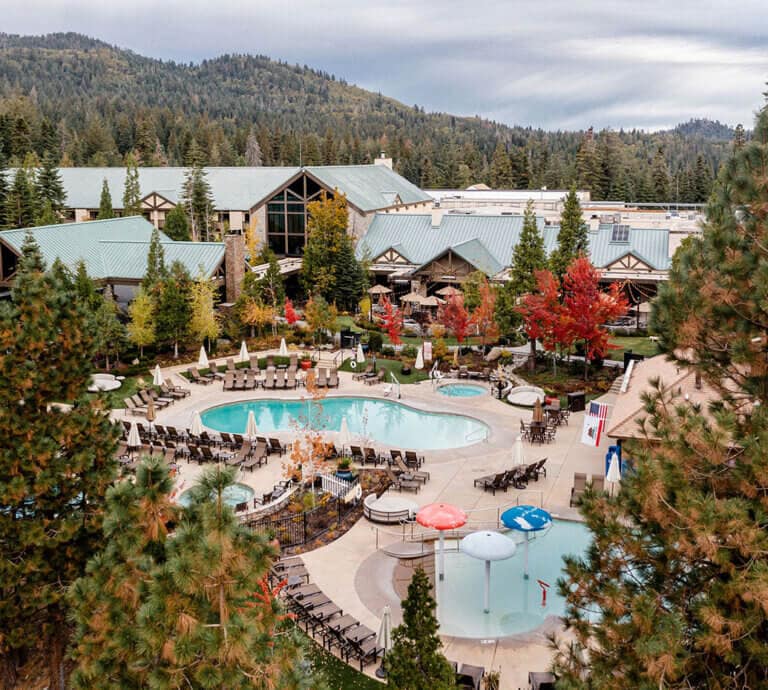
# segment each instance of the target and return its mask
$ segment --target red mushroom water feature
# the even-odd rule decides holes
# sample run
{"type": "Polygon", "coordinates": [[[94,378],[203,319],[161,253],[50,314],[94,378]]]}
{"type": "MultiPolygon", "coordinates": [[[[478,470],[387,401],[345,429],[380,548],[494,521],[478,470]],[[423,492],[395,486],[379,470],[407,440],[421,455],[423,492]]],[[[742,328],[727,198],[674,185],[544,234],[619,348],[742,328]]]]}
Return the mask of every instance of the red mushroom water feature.
{"type": "Polygon", "coordinates": [[[450,504],[440,503],[433,503],[421,508],[416,515],[416,521],[424,527],[439,530],[439,553],[438,572],[439,580],[444,580],[444,532],[448,530],[457,529],[465,525],[467,521],[467,514],[459,508],[450,504]]]}

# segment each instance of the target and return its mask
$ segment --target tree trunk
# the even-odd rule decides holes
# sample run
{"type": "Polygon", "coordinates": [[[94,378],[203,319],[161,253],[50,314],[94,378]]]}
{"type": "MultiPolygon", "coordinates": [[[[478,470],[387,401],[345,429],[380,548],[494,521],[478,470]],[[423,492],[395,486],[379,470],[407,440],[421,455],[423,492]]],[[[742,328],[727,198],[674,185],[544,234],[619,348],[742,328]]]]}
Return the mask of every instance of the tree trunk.
{"type": "Polygon", "coordinates": [[[65,646],[61,635],[55,635],[49,641],[49,680],[51,690],[66,690],[66,686],[64,672],[64,656],[65,646]]]}
{"type": "Polygon", "coordinates": [[[174,341],[174,359],[178,359],[178,341],[174,341]]]}
{"type": "Polygon", "coordinates": [[[143,351],[143,345],[140,345],[140,359],[143,359],[144,356],[143,351]]]}
{"type": "Polygon", "coordinates": [[[254,327],[252,324],[250,327],[250,337],[252,340],[255,336],[255,332],[254,327]]]}
{"type": "Polygon", "coordinates": [[[530,348],[530,352],[528,362],[528,368],[531,372],[535,370],[536,356],[536,339],[529,339],[530,348]]]}
{"type": "Polygon", "coordinates": [[[17,668],[17,663],[18,659],[15,650],[10,650],[0,656],[0,687],[6,690],[10,690],[15,687],[18,679],[17,668]]]}
{"type": "Polygon", "coordinates": [[[588,353],[588,344],[585,340],[584,355],[584,380],[587,381],[588,379],[588,368],[589,364],[588,353]]]}
{"type": "Polygon", "coordinates": [[[109,354],[105,354],[105,361],[106,371],[109,372],[110,370],[110,363],[109,354]]]}

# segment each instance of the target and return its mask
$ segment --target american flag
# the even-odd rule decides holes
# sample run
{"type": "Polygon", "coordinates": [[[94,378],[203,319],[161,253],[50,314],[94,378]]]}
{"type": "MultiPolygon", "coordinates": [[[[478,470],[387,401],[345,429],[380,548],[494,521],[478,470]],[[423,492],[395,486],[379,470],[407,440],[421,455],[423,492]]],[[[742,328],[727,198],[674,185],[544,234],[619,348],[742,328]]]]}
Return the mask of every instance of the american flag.
{"type": "Polygon", "coordinates": [[[584,419],[584,428],[582,434],[582,443],[595,447],[599,445],[601,436],[607,419],[609,406],[605,403],[591,402],[584,419]]]}

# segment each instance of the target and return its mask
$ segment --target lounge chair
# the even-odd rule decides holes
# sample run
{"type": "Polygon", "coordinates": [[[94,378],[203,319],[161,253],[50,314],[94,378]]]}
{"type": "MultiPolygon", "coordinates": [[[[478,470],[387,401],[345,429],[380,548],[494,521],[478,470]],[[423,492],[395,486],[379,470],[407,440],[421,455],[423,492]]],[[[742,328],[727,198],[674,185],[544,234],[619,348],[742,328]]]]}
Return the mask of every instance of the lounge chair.
{"type": "Polygon", "coordinates": [[[508,472],[507,481],[507,486],[512,486],[519,490],[523,490],[527,488],[527,466],[519,466],[508,472]]]}
{"type": "Polygon", "coordinates": [[[130,398],[124,399],[125,409],[131,412],[132,415],[145,415],[147,411],[145,404],[140,406],[135,403],[135,401],[130,398]]]}
{"type": "Polygon", "coordinates": [[[368,377],[363,381],[367,385],[372,385],[376,384],[381,383],[385,380],[386,374],[386,370],[382,368],[378,372],[376,376],[372,377],[368,377]]]}
{"type": "Polygon", "coordinates": [[[374,448],[366,447],[364,449],[364,453],[362,462],[365,464],[372,463],[375,467],[381,460],[381,458],[374,448]]]}
{"type": "Polygon", "coordinates": [[[505,471],[502,472],[477,478],[474,481],[474,486],[482,488],[485,491],[491,491],[492,495],[495,495],[496,491],[499,490],[506,492],[508,485],[507,477],[509,473],[505,471]]]}
{"type": "Polygon", "coordinates": [[[244,390],[254,390],[258,387],[258,382],[256,376],[256,372],[249,370],[245,370],[244,390]]]}
{"type": "Polygon", "coordinates": [[[234,390],[235,380],[235,372],[226,371],[223,382],[223,391],[230,391],[234,390]]]}
{"type": "Polygon", "coordinates": [[[338,388],[339,384],[338,372],[336,368],[332,368],[329,373],[328,384],[327,384],[329,388],[338,388]]]}
{"type": "Polygon", "coordinates": [[[221,440],[221,445],[231,449],[235,449],[236,447],[234,440],[230,434],[226,432],[220,432],[221,440]]]}
{"type": "Polygon", "coordinates": [[[166,378],[165,383],[169,389],[175,392],[184,394],[185,397],[191,395],[191,391],[189,389],[179,386],[175,385],[170,378],[166,378]]]}
{"type": "Polygon", "coordinates": [[[528,469],[526,473],[526,481],[538,481],[538,478],[542,475],[546,476],[546,469],[544,466],[547,461],[547,458],[543,458],[532,464],[528,466],[528,469]]]}
{"type": "Polygon", "coordinates": [[[405,462],[410,468],[415,469],[421,467],[425,460],[425,456],[417,456],[416,452],[411,450],[406,450],[404,453],[405,462]]]}
{"type": "Polygon", "coordinates": [[[528,682],[531,690],[554,690],[556,685],[557,679],[551,672],[529,672],[528,677],[528,682]]]}
{"type": "Polygon", "coordinates": [[[425,483],[430,479],[430,472],[413,470],[408,468],[399,456],[395,461],[395,463],[401,472],[410,476],[415,480],[425,483]]]}
{"type": "Polygon", "coordinates": [[[482,683],[485,671],[484,667],[480,667],[467,664],[462,664],[461,668],[457,675],[457,688],[464,689],[481,690],[482,683]]]}
{"type": "Polygon", "coordinates": [[[281,369],[277,369],[275,373],[275,389],[285,389],[285,370],[281,369]]]}
{"type": "Polygon", "coordinates": [[[458,374],[458,378],[468,378],[469,374],[468,370],[468,366],[462,365],[459,367],[458,374]]]}
{"type": "Polygon", "coordinates": [[[316,380],[316,384],[318,388],[323,388],[327,387],[327,382],[326,378],[327,372],[325,368],[318,368],[317,376],[316,380]]]}
{"type": "Polygon", "coordinates": [[[355,380],[362,380],[372,375],[373,375],[373,363],[368,363],[365,370],[361,372],[353,374],[352,379],[355,380]]]}
{"type": "Polygon", "coordinates": [[[592,487],[593,491],[598,491],[602,492],[605,491],[604,484],[604,475],[598,474],[592,474],[591,479],[592,487]]]}
{"type": "Polygon", "coordinates": [[[365,457],[362,450],[360,446],[350,445],[350,455],[352,460],[360,462],[364,464],[365,457]]]}
{"type": "Polygon", "coordinates": [[[390,449],[389,453],[390,455],[390,465],[395,464],[398,459],[402,460],[401,451],[397,449],[390,449]]]}
{"type": "Polygon", "coordinates": [[[160,385],[160,389],[164,396],[165,397],[176,399],[181,399],[188,396],[190,393],[170,388],[165,382],[160,385]]]}
{"type": "Polygon", "coordinates": [[[288,448],[282,445],[279,439],[270,437],[268,440],[270,450],[279,454],[280,455],[286,454],[288,452],[288,448]]]}
{"type": "Polygon", "coordinates": [[[213,377],[209,376],[201,376],[196,367],[191,367],[186,371],[192,382],[199,384],[207,385],[213,382],[213,377]]]}
{"type": "Polygon", "coordinates": [[[151,398],[154,404],[157,409],[162,409],[170,405],[174,400],[160,398],[153,396],[148,390],[142,390],[137,393],[139,399],[146,405],[148,405],[151,398]]]}
{"type": "Polygon", "coordinates": [[[419,493],[422,483],[417,481],[399,478],[387,467],[385,470],[387,476],[391,483],[392,487],[399,491],[405,489],[419,493]]]}
{"type": "Polygon", "coordinates": [[[249,367],[252,371],[256,372],[260,371],[258,356],[252,353],[249,357],[249,367]]]}
{"type": "Polygon", "coordinates": [[[586,489],[586,474],[578,472],[574,474],[574,484],[571,490],[570,503],[571,507],[578,505],[586,489]]]}
{"type": "Polygon", "coordinates": [[[236,370],[236,366],[234,360],[234,358],[227,358],[226,363],[226,369],[225,373],[230,372],[235,372],[236,370]]]}
{"type": "Polygon", "coordinates": [[[272,368],[267,368],[265,374],[265,379],[263,385],[264,389],[275,389],[275,370],[272,368]]]}
{"type": "Polygon", "coordinates": [[[291,389],[295,389],[297,386],[296,373],[298,372],[294,369],[289,368],[286,372],[286,380],[285,387],[291,389]]]}

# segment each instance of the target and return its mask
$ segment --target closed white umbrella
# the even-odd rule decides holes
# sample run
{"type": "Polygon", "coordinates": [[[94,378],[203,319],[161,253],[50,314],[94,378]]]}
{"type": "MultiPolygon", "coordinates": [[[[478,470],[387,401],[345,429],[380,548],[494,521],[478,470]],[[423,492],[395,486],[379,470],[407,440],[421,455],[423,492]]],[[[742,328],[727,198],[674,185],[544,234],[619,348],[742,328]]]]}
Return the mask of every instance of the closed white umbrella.
{"type": "Polygon", "coordinates": [[[377,646],[383,650],[382,661],[381,665],[376,671],[376,676],[380,678],[386,678],[386,673],[384,666],[386,653],[392,649],[392,630],[391,611],[389,605],[385,605],[382,612],[382,617],[377,639],[377,646]]]}
{"type": "Polygon", "coordinates": [[[286,343],[285,338],[282,338],[281,341],[279,350],[278,354],[281,356],[287,356],[288,354],[287,344],[286,343]]]}
{"type": "Polygon", "coordinates": [[[620,461],[617,453],[615,451],[611,458],[608,471],[605,479],[611,484],[611,495],[613,494],[614,488],[621,480],[620,461]]]}
{"type": "Polygon", "coordinates": [[[245,434],[252,442],[258,434],[258,429],[256,424],[255,415],[253,410],[249,410],[245,432],[245,434]]]}
{"type": "Polygon", "coordinates": [[[153,372],[153,386],[161,386],[163,383],[163,379],[161,371],[159,364],[157,364],[153,372]]]}
{"type": "Polygon", "coordinates": [[[190,434],[193,436],[199,436],[203,431],[203,427],[200,414],[197,410],[193,414],[192,422],[190,428],[190,434]]]}
{"type": "Polygon", "coordinates": [[[249,355],[247,347],[245,341],[242,341],[240,350],[239,355],[239,362],[249,362],[249,355]]]}
{"type": "Polygon", "coordinates": [[[206,351],[204,346],[201,346],[199,355],[198,364],[198,368],[205,369],[209,368],[209,362],[206,351]]]}
{"type": "Polygon", "coordinates": [[[416,359],[414,366],[415,369],[420,370],[424,369],[423,347],[419,347],[416,359]]]}
{"type": "Polygon", "coordinates": [[[362,344],[358,343],[356,354],[356,362],[360,364],[365,363],[366,360],[364,350],[363,352],[362,344]]]}
{"type": "Polygon", "coordinates": [[[521,466],[525,464],[522,437],[518,435],[514,444],[513,449],[513,466],[521,466]]]}
{"type": "Polygon", "coordinates": [[[346,415],[342,419],[338,440],[339,444],[342,448],[342,452],[345,447],[350,445],[352,440],[350,431],[349,430],[346,415]]]}
{"type": "Polygon", "coordinates": [[[127,441],[127,446],[130,448],[139,448],[141,445],[141,441],[138,428],[136,422],[132,422],[127,441]]]}

